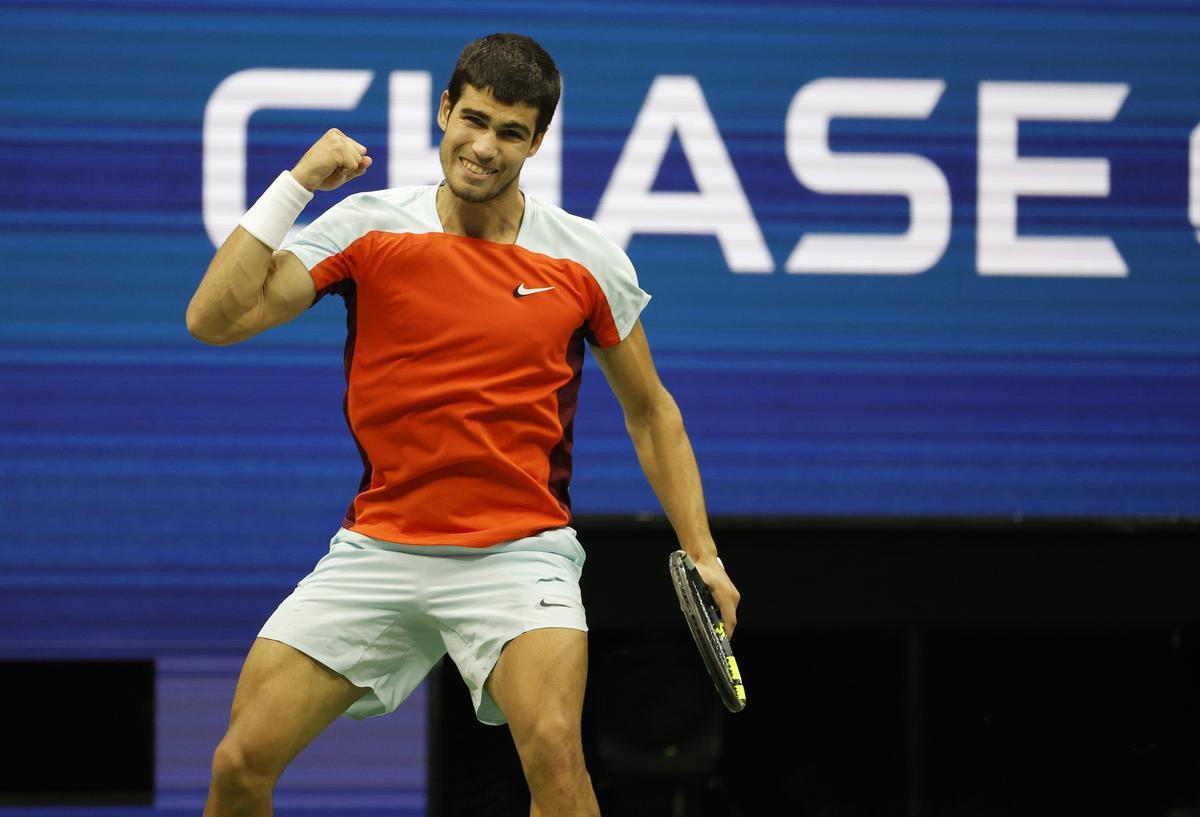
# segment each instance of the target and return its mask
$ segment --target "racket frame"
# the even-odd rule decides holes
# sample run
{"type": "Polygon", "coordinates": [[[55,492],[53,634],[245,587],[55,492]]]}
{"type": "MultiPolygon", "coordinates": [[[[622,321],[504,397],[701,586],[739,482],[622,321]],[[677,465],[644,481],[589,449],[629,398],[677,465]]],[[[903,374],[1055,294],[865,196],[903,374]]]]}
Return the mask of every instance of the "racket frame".
{"type": "Polygon", "coordinates": [[[730,712],[740,712],[746,706],[746,695],[738,666],[717,607],[709,589],[696,568],[693,560],[682,549],[672,553],[669,558],[669,572],[686,622],[720,698],[730,712]]]}

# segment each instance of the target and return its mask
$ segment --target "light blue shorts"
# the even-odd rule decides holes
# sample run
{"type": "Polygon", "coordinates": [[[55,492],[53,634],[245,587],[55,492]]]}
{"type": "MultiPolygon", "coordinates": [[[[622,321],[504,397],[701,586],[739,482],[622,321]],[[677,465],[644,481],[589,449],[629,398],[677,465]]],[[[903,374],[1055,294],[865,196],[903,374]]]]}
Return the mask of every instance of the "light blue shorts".
{"type": "Polygon", "coordinates": [[[343,714],[358,719],[385,714],[395,709],[416,688],[443,655],[449,654],[469,689],[479,721],[497,726],[508,720],[483,687],[507,642],[526,631],[550,627],[588,631],[578,583],[586,556],[571,527],[565,527],[484,548],[403,545],[375,539],[343,528],[331,539],[329,551],[266,622],[258,636],[289,644],[368,691],[343,714]]]}

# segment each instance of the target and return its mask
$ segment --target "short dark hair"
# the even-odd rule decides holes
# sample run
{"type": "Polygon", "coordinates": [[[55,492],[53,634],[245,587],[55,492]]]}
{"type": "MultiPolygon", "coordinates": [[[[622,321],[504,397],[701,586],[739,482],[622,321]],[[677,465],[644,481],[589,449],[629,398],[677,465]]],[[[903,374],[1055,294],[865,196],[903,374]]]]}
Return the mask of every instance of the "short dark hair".
{"type": "Polygon", "coordinates": [[[472,41],[461,52],[447,88],[451,107],[458,103],[464,83],[481,90],[487,90],[501,103],[510,105],[519,103],[528,104],[538,110],[534,135],[547,131],[562,92],[560,74],[552,58],[538,43],[528,36],[510,33],[496,33],[472,41]]]}

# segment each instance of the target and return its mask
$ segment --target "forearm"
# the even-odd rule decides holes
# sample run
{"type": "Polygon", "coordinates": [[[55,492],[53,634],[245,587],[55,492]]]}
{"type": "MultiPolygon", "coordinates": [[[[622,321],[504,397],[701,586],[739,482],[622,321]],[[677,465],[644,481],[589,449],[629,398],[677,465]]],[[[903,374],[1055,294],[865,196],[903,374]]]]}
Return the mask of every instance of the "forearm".
{"type": "Polygon", "coordinates": [[[660,397],[646,414],[634,417],[626,416],[626,424],[642,468],[678,537],[681,547],[695,560],[716,556],[716,547],[709,529],[699,470],[678,407],[669,393],[663,391],[660,397]]]}
{"type": "Polygon", "coordinates": [[[211,343],[221,343],[240,320],[260,304],[265,283],[269,272],[272,250],[239,225],[220,247],[211,262],[187,309],[186,321],[189,332],[198,339],[211,343]]]}

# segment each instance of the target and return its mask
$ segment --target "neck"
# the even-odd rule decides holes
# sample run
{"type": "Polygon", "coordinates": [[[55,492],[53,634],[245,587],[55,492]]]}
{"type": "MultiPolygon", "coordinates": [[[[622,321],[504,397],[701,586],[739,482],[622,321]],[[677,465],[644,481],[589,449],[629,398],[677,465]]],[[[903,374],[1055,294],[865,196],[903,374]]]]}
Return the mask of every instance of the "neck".
{"type": "Polygon", "coordinates": [[[438,189],[436,199],[437,211],[445,233],[487,240],[500,243],[514,243],[519,232],[525,208],[524,197],[515,183],[494,199],[480,203],[469,202],[459,197],[444,182],[438,189]]]}

